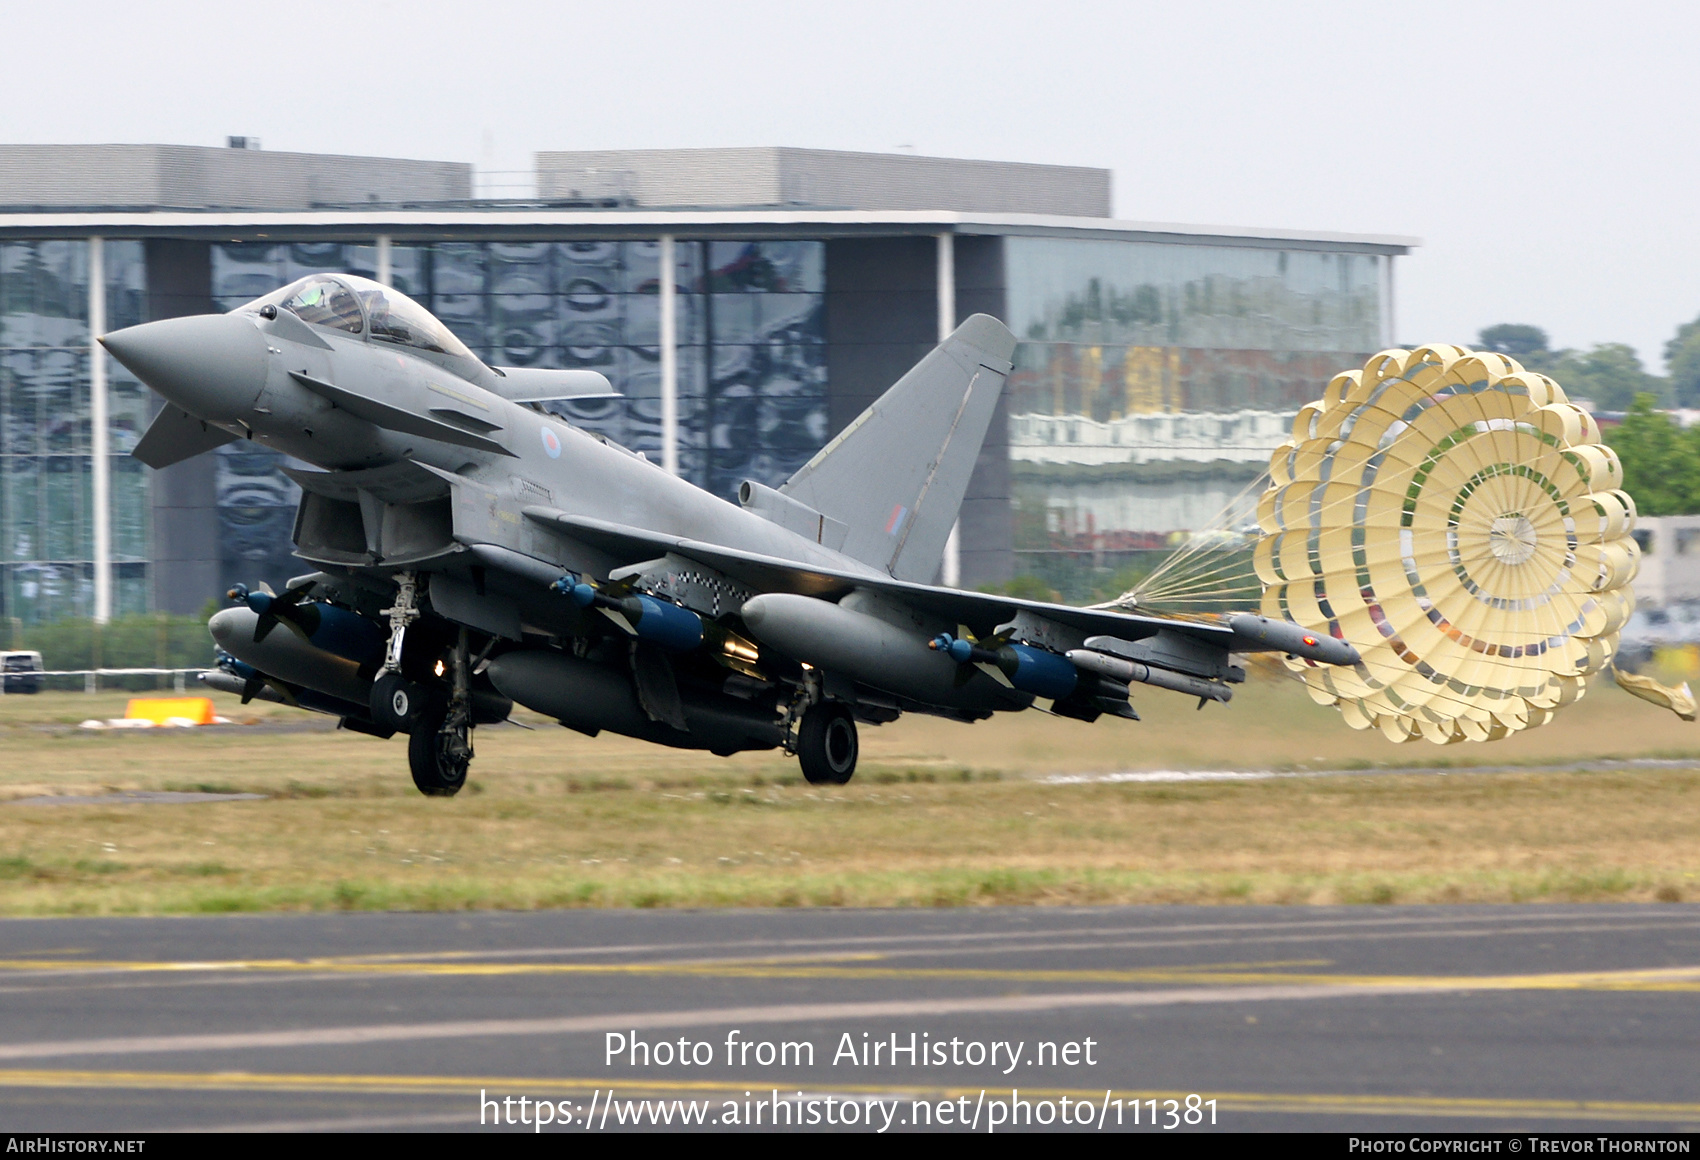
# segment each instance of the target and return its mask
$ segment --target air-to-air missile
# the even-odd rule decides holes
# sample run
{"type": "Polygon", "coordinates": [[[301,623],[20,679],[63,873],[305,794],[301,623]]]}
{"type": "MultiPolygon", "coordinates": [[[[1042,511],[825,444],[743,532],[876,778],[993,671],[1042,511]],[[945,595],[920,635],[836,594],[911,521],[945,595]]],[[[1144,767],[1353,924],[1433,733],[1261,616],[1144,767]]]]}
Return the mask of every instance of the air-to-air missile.
{"type": "Polygon", "coordinates": [[[1069,650],[1067,659],[1082,670],[1125,683],[1143,683],[1226,704],[1232,697],[1232,689],[1222,682],[1198,677],[1090,649],[1069,650]]]}
{"type": "Polygon", "coordinates": [[[316,273],[223,315],[162,320],[103,336],[107,350],[168,400],[134,454],[160,468],[241,438],[316,467],[287,469],[303,493],[294,526],[295,552],[315,569],[279,593],[239,588],[209,627],[227,657],[208,685],[337,714],[348,727],[382,736],[405,731],[413,779],[424,793],[453,794],[465,780],[474,726],[505,719],[515,701],[584,733],[610,732],[719,753],[782,746],[798,755],[808,780],[842,784],[855,770],[858,728],[914,711],[971,720],[1049,700],[1058,715],[1133,717],[1128,681],[1225,699],[1232,652],[1275,649],[1322,663],[1352,663],[1350,646],[1254,615],[1217,623],[1089,609],[940,587],[932,583],[1008,374],[1016,340],[996,319],[974,315],[786,482],[744,480],[734,505],[668,473],[642,455],[573,427],[547,409],[557,400],[611,395],[608,381],[593,372],[489,367],[405,294],[361,278],[316,273]]]}

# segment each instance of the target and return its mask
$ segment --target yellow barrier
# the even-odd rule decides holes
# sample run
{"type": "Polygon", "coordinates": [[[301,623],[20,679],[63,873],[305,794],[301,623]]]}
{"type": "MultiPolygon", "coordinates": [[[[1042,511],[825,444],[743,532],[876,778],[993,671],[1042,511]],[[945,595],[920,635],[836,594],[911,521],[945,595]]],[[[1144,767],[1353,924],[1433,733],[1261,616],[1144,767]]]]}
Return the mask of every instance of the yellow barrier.
{"type": "Polygon", "coordinates": [[[1676,674],[1684,678],[1693,678],[1700,677],[1700,648],[1692,644],[1659,647],[1654,650],[1654,661],[1656,666],[1668,673],[1676,674]]]}
{"type": "Polygon", "coordinates": [[[128,702],[125,717],[131,720],[148,720],[157,725],[164,725],[168,719],[186,720],[196,725],[209,725],[214,723],[214,711],[212,701],[204,697],[178,697],[174,698],[135,698],[128,702]]]}

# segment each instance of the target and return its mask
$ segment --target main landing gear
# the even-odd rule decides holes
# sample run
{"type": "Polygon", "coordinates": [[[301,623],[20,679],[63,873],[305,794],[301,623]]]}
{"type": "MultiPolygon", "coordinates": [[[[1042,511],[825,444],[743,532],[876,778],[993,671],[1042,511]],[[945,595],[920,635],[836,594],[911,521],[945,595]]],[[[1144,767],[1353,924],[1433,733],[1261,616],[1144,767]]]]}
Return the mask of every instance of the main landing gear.
{"type": "Polygon", "coordinates": [[[416,721],[408,743],[409,766],[415,786],[427,796],[453,796],[464,786],[473,754],[470,735],[471,727],[465,724],[455,725],[450,722],[449,715],[428,713],[416,721]]]}
{"type": "Polygon", "coordinates": [[[859,752],[857,724],[851,711],[845,705],[828,701],[819,701],[809,707],[803,714],[795,742],[796,752],[805,778],[809,783],[819,785],[841,785],[847,783],[854,774],[859,752]]]}
{"type": "Polygon", "coordinates": [[[472,659],[470,653],[468,629],[462,626],[450,659],[453,692],[446,711],[427,708],[416,718],[409,736],[408,748],[410,771],[416,787],[427,796],[452,796],[464,786],[473,753],[472,739],[473,719],[471,691],[472,659]]]}

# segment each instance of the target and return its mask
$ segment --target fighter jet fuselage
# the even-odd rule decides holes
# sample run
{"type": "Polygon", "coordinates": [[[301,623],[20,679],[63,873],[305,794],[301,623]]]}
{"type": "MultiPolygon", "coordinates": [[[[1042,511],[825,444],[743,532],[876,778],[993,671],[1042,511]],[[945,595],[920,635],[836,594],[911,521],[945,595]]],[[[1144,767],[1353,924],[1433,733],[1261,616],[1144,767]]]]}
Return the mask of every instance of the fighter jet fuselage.
{"type": "MultiPolygon", "coordinates": [[[[269,320],[254,314],[237,312],[152,323],[106,341],[113,354],[133,366],[154,368],[147,381],[169,401],[225,431],[329,471],[358,471],[407,462],[437,469],[531,504],[545,491],[560,510],[682,536],[710,532],[729,547],[830,567],[864,570],[865,566],[666,473],[644,458],[498,393],[504,377],[481,364],[454,366],[458,359],[429,357],[405,348],[306,326],[289,313],[269,320]],[[420,419],[413,431],[397,430],[411,418],[420,419]]],[[[572,381],[605,380],[592,372],[564,372],[572,381]]],[[[560,398],[587,393],[562,390],[560,398]]]]}
{"type": "Polygon", "coordinates": [[[993,318],[974,316],[779,489],[746,480],[735,506],[544,410],[550,400],[608,393],[608,381],[593,372],[488,367],[405,295],[360,278],[316,274],[227,314],[153,322],[104,337],[106,348],[169,402],[134,453],[156,468],[243,438],[319,468],[288,472],[304,491],[294,528],[295,552],[317,568],[279,594],[238,588],[209,626],[228,658],[208,684],[337,714],[347,727],[382,736],[407,732],[414,781],[426,793],[455,793],[467,774],[473,726],[503,720],[516,701],[585,733],[608,731],[717,752],[781,746],[798,753],[810,781],[847,781],[856,763],[856,728],[916,711],[972,720],[1046,699],[1060,716],[1133,718],[1129,681],[1226,701],[1241,673],[1229,653],[1274,648],[1330,663],[1353,663],[1351,647],[1249,614],[1230,622],[1181,621],[963,592],[931,584],[1010,364],[1015,339],[993,318]]]}

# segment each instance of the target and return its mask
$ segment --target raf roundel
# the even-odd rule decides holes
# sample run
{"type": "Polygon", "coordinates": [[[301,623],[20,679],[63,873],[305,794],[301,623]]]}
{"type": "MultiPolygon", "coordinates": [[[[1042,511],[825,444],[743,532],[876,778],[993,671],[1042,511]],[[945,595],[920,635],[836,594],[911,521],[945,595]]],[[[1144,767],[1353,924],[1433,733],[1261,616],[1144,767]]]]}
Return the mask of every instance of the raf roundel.
{"type": "Polygon", "coordinates": [[[554,459],[560,457],[562,446],[559,436],[549,427],[545,426],[540,429],[543,448],[550,458],[554,459]]]}

